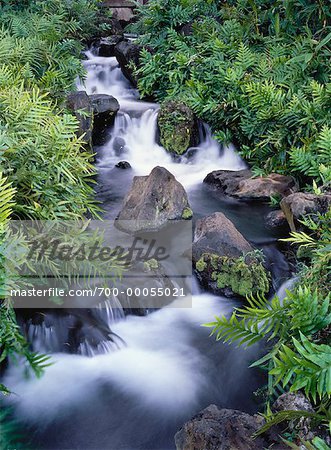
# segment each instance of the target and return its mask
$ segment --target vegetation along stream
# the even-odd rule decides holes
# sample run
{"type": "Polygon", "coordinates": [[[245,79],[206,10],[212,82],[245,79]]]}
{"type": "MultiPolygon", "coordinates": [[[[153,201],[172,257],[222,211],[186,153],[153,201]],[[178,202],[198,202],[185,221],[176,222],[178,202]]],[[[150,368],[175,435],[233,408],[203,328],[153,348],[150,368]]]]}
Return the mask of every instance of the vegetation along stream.
{"type": "MultiPolygon", "coordinates": [[[[330,277],[331,134],[330,99],[331,13],[326,1],[312,2],[157,0],[142,3],[57,0],[16,2],[9,0],[0,5],[0,195],[1,400],[0,429],[1,449],[190,450],[329,449],[331,416],[330,277]],[[122,289],[130,284],[130,276],[153,274],[157,289],[192,293],[181,296],[172,295],[159,305],[140,295],[106,295],[85,300],[75,296],[70,306],[61,305],[58,298],[45,298],[45,304],[17,307],[12,289],[27,289],[33,281],[24,279],[21,268],[36,265],[56,281],[59,269],[46,256],[44,260],[23,259],[31,238],[10,225],[33,221],[34,238],[42,235],[40,223],[79,223],[91,219],[91,229],[102,219],[103,229],[114,226],[124,242],[136,236],[166,240],[170,253],[177,255],[172,264],[149,257],[122,270],[113,259],[105,266],[111,285],[122,289]],[[179,222],[184,228],[172,234],[170,225],[179,222]],[[183,269],[189,260],[189,274],[183,269]]],[[[96,282],[102,271],[92,266],[96,282]]]]}

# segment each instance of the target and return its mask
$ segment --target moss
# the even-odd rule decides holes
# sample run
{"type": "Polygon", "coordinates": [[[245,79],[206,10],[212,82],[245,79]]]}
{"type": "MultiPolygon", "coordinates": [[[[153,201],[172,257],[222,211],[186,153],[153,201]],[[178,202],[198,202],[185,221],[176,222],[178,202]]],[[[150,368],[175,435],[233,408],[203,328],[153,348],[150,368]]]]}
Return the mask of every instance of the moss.
{"type": "Polygon", "coordinates": [[[215,254],[204,254],[196,264],[196,269],[200,272],[205,272],[206,277],[215,282],[218,289],[230,288],[233,293],[244,297],[250,295],[258,293],[265,294],[270,290],[269,279],[269,274],[264,267],[260,257],[253,253],[237,258],[231,258],[224,256],[219,256],[215,254]]]}
{"type": "Polygon", "coordinates": [[[182,219],[187,220],[192,218],[193,214],[193,212],[191,208],[187,207],[185,207],[182,213],[182,219]]]}
{"type": "Polygon", "coordinates": [[[186,152],[189,147],[197,144],[196,127],[196,122],[194,114],[191,109],[181,102],[171,101],[163,104],[161,107],[158,117],[158,122],[160,134],[160,144],[168,151],[180,155],[186,152]]]}
{"type": "Polygon", "coordinates": [[[151,259],[149,260],[144,262],[144,268],[146,271],[150,271],[155,270],[159,268],[159,264],[157,260],[155,259],[151,259]]]}
{"type": "Polygon", "coordinates": [[[203,257],[199,259],[196,264],[196,270],[200,271],[198,272],[203,272],[207,267],[207,263],[205,262],[203,257]]]}

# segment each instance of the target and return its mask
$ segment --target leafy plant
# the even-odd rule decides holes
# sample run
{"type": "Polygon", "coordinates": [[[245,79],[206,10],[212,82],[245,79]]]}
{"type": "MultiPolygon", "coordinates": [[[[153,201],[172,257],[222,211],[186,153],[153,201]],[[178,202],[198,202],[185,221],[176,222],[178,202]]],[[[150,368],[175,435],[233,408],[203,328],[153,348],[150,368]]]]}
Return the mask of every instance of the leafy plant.
{"type": "Polygon", "coordinates": [[[135,30],[142,34],[141,43],[154,51],[143,50],[141,54],[141,64],[137,72],[139,89],[143,95],[154,95],[161,101],[174,99],[183,100],[204,120],[210,124],[218,138],[235,141],[242,156],[253,165],[255,171],[290,173],[295,172],[303,180],[314,177],[321,183],[329,182],[331,175],[329,165],[331,154],[330,125],[331,121],[330,68],[328,61],[331,55],[330,11],[327,0],[312,2],[245,0],[239,2],[152,0],[147,5],[138,8],[140,14],[135,30]]]}

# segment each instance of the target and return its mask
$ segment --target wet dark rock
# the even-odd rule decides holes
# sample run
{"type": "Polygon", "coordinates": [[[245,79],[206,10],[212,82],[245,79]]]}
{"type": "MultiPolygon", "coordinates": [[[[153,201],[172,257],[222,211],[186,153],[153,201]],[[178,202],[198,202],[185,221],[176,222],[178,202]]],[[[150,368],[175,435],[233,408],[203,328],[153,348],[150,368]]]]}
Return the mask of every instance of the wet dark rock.
{"type": "Polygon", "coordinates": [[[116,155],[119,156],[125,151],[125,147],[126,143],[124,139],[118,136],[114,138],[113,144],[113,148],[115,152],[116,155]]]}
{"type": "Polygon", "coordinates": [[[123,41],[123,36],[119,35],[115,35],[107,37],[103,37],[93,42],[94,53],[98,56],[103,57],[114,57],[115,55],[115,47],[122,39],[123,41]]]}
{"type": "Polygon", "coordinates": [[[181,27],[179,31],[183,36],[189,36],[193,35],[193,26],[194,22],[188,22],[181,27]]]}
{"type": "Polygon", "coordinates": [[[131,168],[131,166],[129,162],[125,161],[121,161],[115,165],[117,166],[115,167],[122,169],[127,169],[131,168]]]}
{"type": "Polygon", "coordinates": [[[331,194],[327,194],[317,195],[311,193],[297,192],[286,197],[282,200],[280,204],[281,208],[284,213],[292,231],[296,230],[296,221],[302,219],[304,215],[309,214],[326,213],[328,209],[331,205],[331,194]]]}
{"type": "Polygon", "coordinates": [[[66,102],[67,108],[74,113],[79,123],[79,129],[77,133],[79,137],[85,134],[84,139],[87,143],[91,143],[93,123],[93,109],[92,104],[89,97],[85,91],[79,91],[68,94],[66,102]]]}
{"type": "MultiPolygon", "coordinates": [[[[261,416],[248,414],[240,411],[228,409],[220,409],[215,405],[210,405],[187,422],[175,435],[176,450],[260,450],[264,448],[268,448],[273,442],[271,438],[262,436],[255,438],[251,437],[264,425],[264,420],[261,416]]],[[[272,447],[280,450],[287,448],[278,442],[277,447],[272,447]]]]}
{"type": "Polygon", "coordinates": [[[99,145],[103,144],[106,138],[107,133],[107,129],[112,125],[116,114],[120,107],[118,101],[113,97],[109,95],[103,94],[94,94],[89,96],[91,103],[93,111],[94,122],[93,129],[93,143],[99,145]]]}
{"type": "Polygon", "coordinates": [[[155,167],[152,171],[149,176],[139,176],[134,177],[132,186],[124,200],[122,209],[116,219],[115,224],[117,228],[129,233],[133,233],[143,231],[155,231],[160,229],[166,225],[170,220],[182,219],[182,216],[189,207],[187,195],[183,187],[168,170],[162,167],[155,167]]]}
{"type": "Polygon", "coordinates": [[[217,170],[208,174],[204,180],[204,182],[213,188],[222,195],[232,196],[240,199],[252,200],[269,201],[271,196],[278,196],[285,197],[297,191],[298,187],[293,177],[277,174],[274,173],[264,177],[253,177],[250,170],[233,171],[223,170],[217,170]]]}
{"type": "Polygon", "coordinates": [[[116,45],[114,49],[114,53],[116,57],[124,75],[134,86],[137,86],[137,80],[133,72],[131,65],[133,64],[137,67],[139,67],[140,61],[140,52],[142,48],[139,44],[132,42],[125,41],[121,41],[116,45]]]}
{"type": "Polygon", "coordinates": [[[267,214],[266,219],[265,217],[266,226],[269,228],[276,228],[283,227],[287,225],[287,221],[284,213],[280,210],[274,210],[267,214]]]}
{"type": "Polygon", "coordinates": [[[192,110],[188,106],[181,102],[173,101],[162,103],[158,116],[158,125],[160,136],[160,144],[168,151],[176,155],[182,155],[191,147],[197,146],[199,142],[199,135],[197,118],[192,110]]]}
{"type": "Polygon", "coordinates": [[[142,293],[144,289],[150,292],[154,289],[162,288],[162,293],[167,289],[173,292],[175,286],[171,278],[167,275],[166,271],[161,262],[152,259],[148,259],[142,262],[133,261],[122,280],[118,282],[119,293],[118,297],[123,308],[127,311],[131,310],[137,315],[145,314],[148,309],[150,311],[159,309],[169,304],[173,300],[172,296],[161,295],[155,297],[147,296],[142,293]],[[126,293],[132,289],[132,296],[126,293]]]}
{"type": "Polygon", "coordinates": [[[224,295],[229,297],[238,296],[244,296],[254,293],[267,293],[270,287],[269,282],[270,275],[263,265],[263,261],[261,255],[253,251],[253,247],[249,243],[241,234],[227,217],[220,211],[197,221],[194,235],[194,239],[192,251],[194,267],[198,278],[203,287],[218,295],[224,295]]]}

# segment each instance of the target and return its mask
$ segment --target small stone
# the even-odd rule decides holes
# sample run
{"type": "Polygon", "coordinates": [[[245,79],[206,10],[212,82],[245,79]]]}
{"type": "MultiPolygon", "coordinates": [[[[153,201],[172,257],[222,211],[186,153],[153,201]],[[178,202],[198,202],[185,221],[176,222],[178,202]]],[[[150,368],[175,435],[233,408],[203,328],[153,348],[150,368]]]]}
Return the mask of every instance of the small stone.
{"type": "Polygon", "coordinates": [[[129,162],[125,161],[121,161],[115,165],[117,166],[115,167],[122,169],[127,169],[131,168],[131,166],[129,162]]]}

